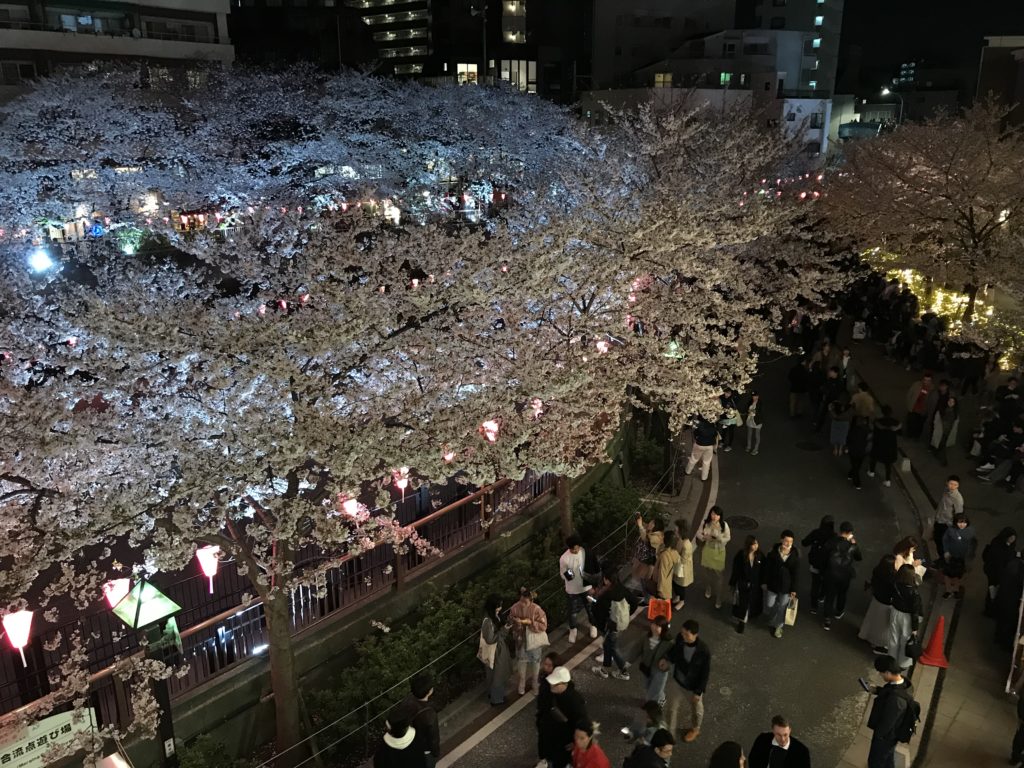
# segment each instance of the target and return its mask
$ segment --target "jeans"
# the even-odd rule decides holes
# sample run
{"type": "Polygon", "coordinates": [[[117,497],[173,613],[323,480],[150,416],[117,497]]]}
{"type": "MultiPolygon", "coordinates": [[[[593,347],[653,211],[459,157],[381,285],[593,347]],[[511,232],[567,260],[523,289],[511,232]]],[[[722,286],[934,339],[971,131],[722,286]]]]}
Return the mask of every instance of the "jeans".
{"type": "Polygon", "coordinates": [[[770,628],[775,629],[784,625],[786,610],[792,598],[789,593],[780,594],[767,590],[764,595],[764,606],[770,628]]]}
{"type": "Polygon", "coordinates": [[[567,593],[567,621],[569,629],[577,629],[577,624],[576,617],[581,610],[585,611],[589,623],[593,626],[592,610],[590,601],[586,599],[586,593],[574,594],[567,593]]]}
{"type": "Polygon", "coordinates": [[[655,701],[664,706],[665,698],[665,689],[670,672],[670,670],[663,671],[655,667],[651,672],[647,680],[646,693],[646,701],[655,701]]]}
{"type": "Polygon", "coordinates": [[[846,603],[850,582],[837,579],[831,578],[826,575],[823,580],[824,588],[824,616],[827,621],[845,612],[846,603]]]}
{"type": "Polygon", "coordinates": [[[869,768],[895,768],[895,764],[894,755],[896,746],[895,742],[886,741],[875,736],[873,736],[871,741],[867,764],[869,768]]]}
{"type": "Polygon", "coordinates": [[[626,663],[619,653],[617,646],[617,641],[618,631],[614,630],[606,630],[604,635],[603,652],[603,667],[610,668],[613,660],[621,671],[625,669],[626,663]]]}
{"type": "Polygon", "coordinates": [[[759,449],[761,438],[761,426],[752,427],[748,425],[747,430],[747,450],[759,451],[759,449]]]}

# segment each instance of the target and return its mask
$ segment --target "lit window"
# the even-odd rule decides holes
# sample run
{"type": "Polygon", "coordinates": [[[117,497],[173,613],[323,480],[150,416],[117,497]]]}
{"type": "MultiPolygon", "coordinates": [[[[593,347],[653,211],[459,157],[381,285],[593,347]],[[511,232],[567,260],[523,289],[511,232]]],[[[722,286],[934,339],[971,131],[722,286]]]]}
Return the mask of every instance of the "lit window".
{"type": "Polygon", "coordinates": [[[732,77],[732,73],[728,72],[722,72],[720,75],[720,86],[727,86],[731,83],[732,77]]]}
{"type": "Polygon", "coordinates": [[[814,25],[818,27],[822,26],[824,21],[824,17],[820,15],[819,16],[815,16],[814,23],[814,25]]]}
{"type": "Polygon", "coordinates": [[[672,87],[672,73],[655,73],[654,78],[654,87],[659,88],[668,88],[672,87]]]}
{"type": "Polygon", "coordinates": [[[478,65],[475,63],[459,63],[457,66],[457,79],[459,84],[476,84],[478,81],[478,65]]]}
{"type": "Polygon", "coordinates": [[[822,39],[820,38],[815,38],[812,42],[812,48],[817,49],[821,48],[822,39]]]}
{"type": "Polygon", "coordinates": [[[501,79],[509,83],[521,91],[529,93],[536,93],[536,62],[524,60],[501,60],[499,71],[501,79]]]}
{"type": "Polygon", "coordinates": [[[808,83],[808,87],[812,90],[816,89],[818,84],[816,80],[810,80],[808,83]]]}

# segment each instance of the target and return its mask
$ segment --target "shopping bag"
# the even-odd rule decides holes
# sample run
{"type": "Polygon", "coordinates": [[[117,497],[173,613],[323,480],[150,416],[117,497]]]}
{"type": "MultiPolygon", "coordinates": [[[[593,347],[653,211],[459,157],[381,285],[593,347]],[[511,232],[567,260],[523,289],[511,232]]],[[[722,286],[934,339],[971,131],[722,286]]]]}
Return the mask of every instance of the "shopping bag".
{"type": "Polygon", "coordinates": [[[485,641],[482,632],[479,639],[479,644],[477,658],[489,669],[493,669],[494,665],[497,643],[489,643],[485,641]]]}
{"type": "Polygon", "coordinates": [[[531,651],[548,646],[550,643],[546,631],[533,631],[527,628],[526,633],[525,647],[527,651],[531,651]]]}
{"type": "Polygon", "coordinates": [[[665,620],[670,622],[672,617],[672,605],[671,600],[664,600],[656,598],[651,598],[648,605],[647,617],[649,621],[653,621],[659,616],[664,616],[665,620]]]}
{"type": "Polygon", "coordinates": [[[798,610],[798,598],[793,598],[787,607],[785,615],[785,626],[794,626],[796,622],[798,610]]]}

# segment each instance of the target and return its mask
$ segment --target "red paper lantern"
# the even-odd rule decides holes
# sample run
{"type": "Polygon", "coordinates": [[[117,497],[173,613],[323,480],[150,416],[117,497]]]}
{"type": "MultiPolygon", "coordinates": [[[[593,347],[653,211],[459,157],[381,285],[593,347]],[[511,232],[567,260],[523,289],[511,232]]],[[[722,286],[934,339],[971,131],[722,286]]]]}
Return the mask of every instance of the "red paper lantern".
{"type": "Polygon", "coordinates": [[[24,610],[5,615],[2,620],[3,627],[13,648],[18,649],[25,667],[27,667],[27,662],[24,653],[24,648],[28,643],[33,615],[33,611],[24,610]]]}
{"type": "Polygon", "coordinates": [[[204,574],[209,580],[211,595],[214,590],[213,583],[213,579],[217,572],[219,563],[220,546],[211,545],[198,548],[196,554],[200,567],[204,574]]]}

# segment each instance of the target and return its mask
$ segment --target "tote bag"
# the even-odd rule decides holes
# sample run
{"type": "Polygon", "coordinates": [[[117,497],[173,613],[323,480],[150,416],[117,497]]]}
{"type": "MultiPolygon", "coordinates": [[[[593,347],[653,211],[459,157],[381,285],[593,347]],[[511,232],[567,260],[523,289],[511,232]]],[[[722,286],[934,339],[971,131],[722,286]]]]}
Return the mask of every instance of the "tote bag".
{"type": "Polygon", "coordinates": [[[798,610],[798,598],[793,598],[787,607],[785,615],[785,626],[794,626],[796,622],[798,610]]]}
{"type": "Polygon", "coordinates": [[[533,631],[527,628],[526,632],[525,647],[527,651],[531,651],[546,647],[550,644],[546,631],[533,631]]]}
{"type": "Polygon", "coordinates": [[[479,639],[479,644],[477,658],[489,669],[493,669],[494,665],[497,643],[489,643],[485,641],[482,632],[479,639]]]}

